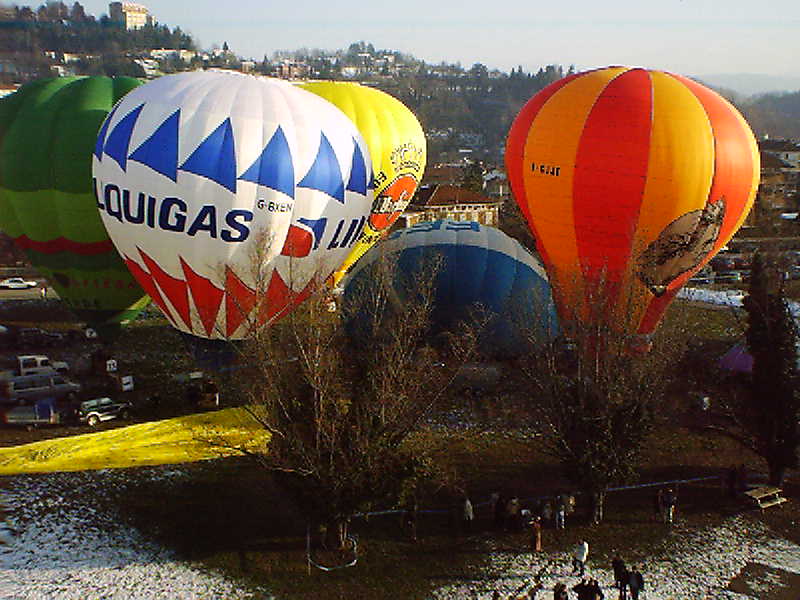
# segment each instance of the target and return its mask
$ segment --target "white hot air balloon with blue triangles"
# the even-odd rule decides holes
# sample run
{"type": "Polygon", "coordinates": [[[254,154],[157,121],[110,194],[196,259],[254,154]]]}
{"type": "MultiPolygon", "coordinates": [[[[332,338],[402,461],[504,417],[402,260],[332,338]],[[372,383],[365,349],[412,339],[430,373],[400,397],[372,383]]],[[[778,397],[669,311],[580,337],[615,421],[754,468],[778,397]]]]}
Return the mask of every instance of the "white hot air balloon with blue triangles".
{"type": "Polygon", "coordinates": [[[350,120],[326,100],[284,82],[234,73],[208,71],[165,76],[131,91],[111,112],[99,132],[93,160],[94,187],[98,208],[110,237],[135,277],[178,330],[198,337],[212,339],[239,339],[246,336],[253,325],[271,322],[288,313],[343,262],[366,222],[372,203],[371,162],[366,145],[350,120]]]}

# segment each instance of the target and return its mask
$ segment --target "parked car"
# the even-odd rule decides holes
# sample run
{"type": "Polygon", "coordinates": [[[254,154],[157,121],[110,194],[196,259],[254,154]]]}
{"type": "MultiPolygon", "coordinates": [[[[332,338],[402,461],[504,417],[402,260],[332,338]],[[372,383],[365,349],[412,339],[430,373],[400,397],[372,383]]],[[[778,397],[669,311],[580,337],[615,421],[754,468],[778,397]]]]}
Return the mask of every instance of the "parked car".
{"type": "Polygon", "coordinates": [[[119,418],[124,419],[128,418],[132,407],[131,403],[124,401],[116,401],[109,397],[103,397],[81,402],[78,408],[78,419],[92,427],[96,426],[101,422],[119,418]]]}
{"type": "Polygon", "coordinates": [[[707,266],[702,269],[696,273],[686,282],[690,285],[707,285],[713,283],[714,279],[714,271],[709,267],[707,266]]]}
{"type": "Polygon", "coordinates": [[[68,380],[60,373],[54,371],[50,373],[44,373],[32,375],[16,376],[0,380],[0,403],[15,403],[31,401],[46,398],[52,398],[59,399],[63,398],[74,399],[81,390],[81,385],[68,380]]]}
{"type": "Polygon", "coordinates": [[[689,279],[687,283],[689,285],[707,285],[712,283],[713,281],[712,277],[708,275],[699,273],[689,279]]]}
{"type": "Polygon", "coordinates": [[[68,420],[69,411],[65,412],[59,409],[59,403],[53,398],[44,398],[32,404],[24,404],[7,408],[0,413],[0,421],[7,425],[26,427],[29,431],[41,425],[53,425],[65,422],[68,420]]]}
{"type": "Polygon", "coordinates": [[[64,361],[51,361],[48,356],[42,355],[18,355],[13,362],[9,361],[3,366],[8,367],[0,371],[0,379],[6,379],[14,376],[44,374],[49,374],[55,372],[65,373],[69,371],[69,364],[64,361]]]}
{"type": "Polygon", "coordinates": [[[715,283],[737,283],[743,281],[743,277],[741,272],[737,271],[724,271],[716,273],[715,278],[715,283]]]}
{"type": "Polygon", "coordinates": [[[25,280],[20,277],[15,277],[11,278],[4,279],[0,281],[0,289],[28,289],[32,288],[37,287],[38,283],[35,281],[29,280],[25,280]]]}
{"type": "Polygon", "coordinates": [[[17,334],[17,341],[23,347],[33,347],[54,346],[62,344],[67,340],[67,336],[63,333],[46,331],[39,328],[20,328],[17,334]]]}

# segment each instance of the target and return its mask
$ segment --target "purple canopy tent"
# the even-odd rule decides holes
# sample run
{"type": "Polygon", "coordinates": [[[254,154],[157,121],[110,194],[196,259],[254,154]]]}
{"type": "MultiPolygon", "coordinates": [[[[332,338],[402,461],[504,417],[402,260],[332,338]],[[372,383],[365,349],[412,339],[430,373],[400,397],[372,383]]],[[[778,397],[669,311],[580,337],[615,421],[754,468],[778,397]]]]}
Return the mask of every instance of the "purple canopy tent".
{"type": "Polygon", "coordinates": [[[745,343],[741,342],[736,342],[719,360],[719,364],[722,369],[737,373],[752,373],[753,367],[753,357],[747,350],[745,343]]]}

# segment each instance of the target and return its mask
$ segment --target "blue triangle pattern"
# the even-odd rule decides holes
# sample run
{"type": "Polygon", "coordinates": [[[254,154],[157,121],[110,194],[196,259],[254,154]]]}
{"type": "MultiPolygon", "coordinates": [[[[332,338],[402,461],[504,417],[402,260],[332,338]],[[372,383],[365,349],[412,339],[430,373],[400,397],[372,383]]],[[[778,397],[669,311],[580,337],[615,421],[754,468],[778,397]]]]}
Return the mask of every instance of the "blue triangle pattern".
{"type": "Polygon", "coordinates": [[[103,148],[109,126],[112,119],[116,112],[116,106],[107,116],[102,124],[98,134],[93,154],[96,156],[99,161],[102,161],[103,148]]]}
{"type": "Polygon", "coordinates": [[[176,182],[177,176],[178,140],[180,114],[180,109],[178,109],[157,128],[152,135],[143,142],[128,158],[132,160],[148,166],[159,173],[176,182]]]}
{"type": "Polygon", "coordinates": [[[110,133],[104,147],[104,153],[117,162],[122,170],[126,170],[129,145],[133,129],[144,104],[142,104],[122,118],[110,133]]]}
{"type": "Polygon", "coordinates": [[[269,142],[255,162],[239,177],[240,180],[249,181],[276,190],[294,199],[295,184],[293,161],[288,143],[280,125],[269,142]]]}
{"type": "Polygon", "coordinates": [[[324,217],[319,219],[311,219],[299,218],[298,222],[306,226],[314,233],[314,239],[313,248],[315,251],[318,247],[322,238],[327,225],[327,218],[324,217]]]}
{"type": "Polygon", "coordinates": [[[376,189],[375,179],[374,174],[374,172],[370,174],[370,176],[368,185],[368,189],[372,190],[376,189]]]}
{"type": "Polygon", "coordinates": [[[325,193],[344,204],[344,184],[338,161],[331,145],[325,135],[321,132],[321,141],[315,161],[303,179],[298,183],[297,187],[315,189],[325,193]]]}
{"type": "Polygon", "coordinates": [[[215,181],[232,192],[236,193],[236,162],[234,138],[230,118],[226,118],[192,153],[180,167],[180,170],[192,173],[215,181]]]}
{"type": "Polygon", "coordinates": [[[351,168],[350,178],[347,186],[347,190],[359,193],[366,196],[368,182],[367,171],[363,155],[359,146],[354,138],[354,149],[351,168]]]}

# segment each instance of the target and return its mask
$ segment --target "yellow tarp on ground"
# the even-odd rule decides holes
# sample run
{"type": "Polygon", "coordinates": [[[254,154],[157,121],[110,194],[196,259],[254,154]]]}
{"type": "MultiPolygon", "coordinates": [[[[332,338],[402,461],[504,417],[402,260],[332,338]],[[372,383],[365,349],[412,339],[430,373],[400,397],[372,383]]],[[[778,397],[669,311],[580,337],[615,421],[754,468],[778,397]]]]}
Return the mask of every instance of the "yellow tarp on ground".
{"type": "Polygon", "coordinates": [[[41,441],[14,447],[0,448],[0,475],[90,470],[185,463],[241,455],[239,448],[252,451],[264,447],[270,436],[244,408],[234,408],[130,426],[107,431],[41,441]]]}

